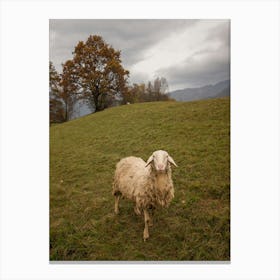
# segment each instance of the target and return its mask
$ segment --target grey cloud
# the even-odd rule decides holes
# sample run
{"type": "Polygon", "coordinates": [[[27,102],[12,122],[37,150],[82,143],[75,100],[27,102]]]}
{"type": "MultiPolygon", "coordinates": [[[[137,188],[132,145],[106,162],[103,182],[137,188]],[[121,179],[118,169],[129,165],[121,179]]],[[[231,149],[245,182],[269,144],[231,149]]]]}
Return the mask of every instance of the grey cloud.
{"type": "MultiPolygon", "coordinates": [[[[72,58],[72,52],[79,41],[85,41],[92,33],[103,37],[105,41],[116,49],[121,50],[121,57],[124,67],[129,70],[137,63],[143,60],[147,59],[149,49],[171,35],[178,34],[187,29],[195,28],[202,23],[207,25],[209,21],[209,29],[206,29],[203,40],[188,57],[182,56],[182,62],[178,65],[173,65],[169,67],[164,67],[156,71],[155,75],[167,77],[171,90],[186,87],[202,86],[209,83],[214,83],[229,78],[230,50],[230,20],[185,20],[181,19],[169,20],[99,20],[95,19],[81,20],[71,20],[53,19],[49,21],[50,35],[50,58],[58,70],[61,71],[61,64],[67,60],[72,58]],[[218,23],[213,26],[213,22],[218,23]]],[[[136,82],[146,81],[148,76],[143,68],[143,72],[131,73],[131,83],[136,82]]],[[[193,38],[187,38],[184,40],[190,40],[193,38]]]]}
{"type": "Polygon", "coordinates": [[[190,57],[184,61],[180,65],[176,65],[169,68],[161,69],[157,71],[157,75],[166,77],[169,82],[171,89],[177,88],[175,89],[190,87],[198,87],[203,86],[209,84],[213,84],[220,81],[230,79],[230,67],[229,58],[227,52],[207,52],[205,49],[203,52],[199,52],[190,57]],[[207,57],[203,60],[196,60],[196,56],[202,54],[207,57]]]}
{"type": "Polygon", "coordinates": [[[206,36],[205,39],[206,42],[213,41],[215,40],[216,41],[220,42],[222,46],[227,47],[229,48],[230,40],[230,20],[217,20],[218,24],[219,22],[220,24],[213,28],[211,30],[206,36]]]}
{"type": "Polygon", "coordinates": [[[190,55],[178,65],[174,65],[168,68],[157,69],[157,75],[166,77],[170,84],[170,87],[175,89],[190,87],[198,87],[219,82],[225,80],[230,79],[230,21],[223,20],[214,28],[208,30],[208,34],[203,41],[203,46],[198,46],[198,50],[194,52],[190,55]]]}
{"type": "Polygon", "coordinates": [[[190,27],[198,21],[196,20],[112,20],[68,20],[54,19],[50,21],[50,35],[53,31],[55,33],[54,38],[55,43],[52,42],[50,49],[50,55],[56,66],[65,61],[59,61],[60,58],[67,59],[71,58],[72,52],[76,44],[81,40],[85,41],[91,34],[101,35],[104,39],[104,40],[115,48],[121,50],[122,54],[122,60],[125,66],[129,67],[135,63],[145,58],[145,51],[154,44],[158,43],[162,39],[174,32],[176,32],[181,29],[190,27]]]}

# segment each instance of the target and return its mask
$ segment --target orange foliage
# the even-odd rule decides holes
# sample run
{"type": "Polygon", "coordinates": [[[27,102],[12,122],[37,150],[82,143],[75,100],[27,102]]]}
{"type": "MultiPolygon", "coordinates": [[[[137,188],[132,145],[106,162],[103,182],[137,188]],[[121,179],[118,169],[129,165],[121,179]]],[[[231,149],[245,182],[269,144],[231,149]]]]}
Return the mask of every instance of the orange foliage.
{"type": "Polygon", "coordinates": [[[71,61],[74,72],[72,71],[75,85],[77,88],[77,94],[81,97],[90,100],[96,111],[100,111],[106,107],[106,102],[117,94],[121,94],[125,89],[129,72],[122,67],[120,58],[121,52],[114,50],[114,48],[106,43],[101,36],[91,35],[86,42],[80,41],[75,48],[73,60],[71,61]]]}

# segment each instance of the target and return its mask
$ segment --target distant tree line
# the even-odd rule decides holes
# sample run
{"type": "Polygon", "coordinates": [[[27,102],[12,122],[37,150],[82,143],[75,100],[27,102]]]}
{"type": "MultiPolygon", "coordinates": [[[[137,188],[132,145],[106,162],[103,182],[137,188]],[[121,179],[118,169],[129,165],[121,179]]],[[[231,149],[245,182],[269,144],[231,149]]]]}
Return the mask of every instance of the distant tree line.
{"type": "Polygon", "coordinates": [[[50,122],[65,122],[73,117],[75,105],[78,101],[87,104],[92,110],[96,112],[115,105],[141,102],[160,101],[168,100],[168,84],[166,78],[157,78],[152,82],[148,82],[147,85],[143,84],[138,84],[128,85],[129,71],[123,68],[120,57],[121,52],[115,50],[103,40],[101,36],[91,35],[86,42],[80,41],[75,48],[73,54],[73,58],[62,64],[62,73],[59,74],[50,60],[49,65],[49,85],[50,107],[50,122]]]}
{"type": "Polygon", "coordinates": [[[156,78],[153,82],[149,81],[146,86],[144,83],[140,84],[136,84],[136,83],[131,86],[128,86],[126,91],[124,91],[122,95],[123,99],[122,100],[122,104],[133,103],[143,102],[160,101],[165,101],[169,100],[167,93],[168,93],[168,84],[166,79],[164,78],[156,78]]]}

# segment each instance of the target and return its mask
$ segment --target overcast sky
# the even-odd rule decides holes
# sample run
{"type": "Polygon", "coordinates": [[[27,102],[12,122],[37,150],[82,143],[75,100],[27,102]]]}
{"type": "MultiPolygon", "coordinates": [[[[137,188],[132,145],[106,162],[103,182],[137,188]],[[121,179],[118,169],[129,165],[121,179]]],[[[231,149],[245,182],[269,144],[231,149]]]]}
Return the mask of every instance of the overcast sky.
{"type": "Polygon", "coordinates": [[[116,49],[121,51],[121,57],[124,68],[130,71],[130,83],[137,83],[146,82],[157,77],[165,77],[169,85],[169,91],[190,87],[197,87],[209,84],[213,84],[223,80],[229,79],[230,72],[230,20],[224,20],[106,20],[59,20],[51,19],[50,24],[50,59],[54,64],[59,73],[61,70],[61,64],[67,60],[72,58],[72,52],[79,41],[86,41],[89,35],[101,35],[105,41],[116,49]]]}

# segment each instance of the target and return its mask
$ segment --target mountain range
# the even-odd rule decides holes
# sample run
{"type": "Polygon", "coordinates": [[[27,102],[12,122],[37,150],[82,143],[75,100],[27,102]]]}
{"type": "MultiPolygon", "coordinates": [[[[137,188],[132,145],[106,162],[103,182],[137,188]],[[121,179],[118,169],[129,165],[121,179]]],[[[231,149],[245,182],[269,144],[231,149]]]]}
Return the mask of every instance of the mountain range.
{"type": "Polygon", "coordinates": [[[191,101],[205,99],[221,97],[228,96],[230,95],[230,80],[225,80],[212,85],[207,85],[202,87],[192,88],[187,88],[170,92],[169,97],[176,100],[177,101],[191,101]]]}

